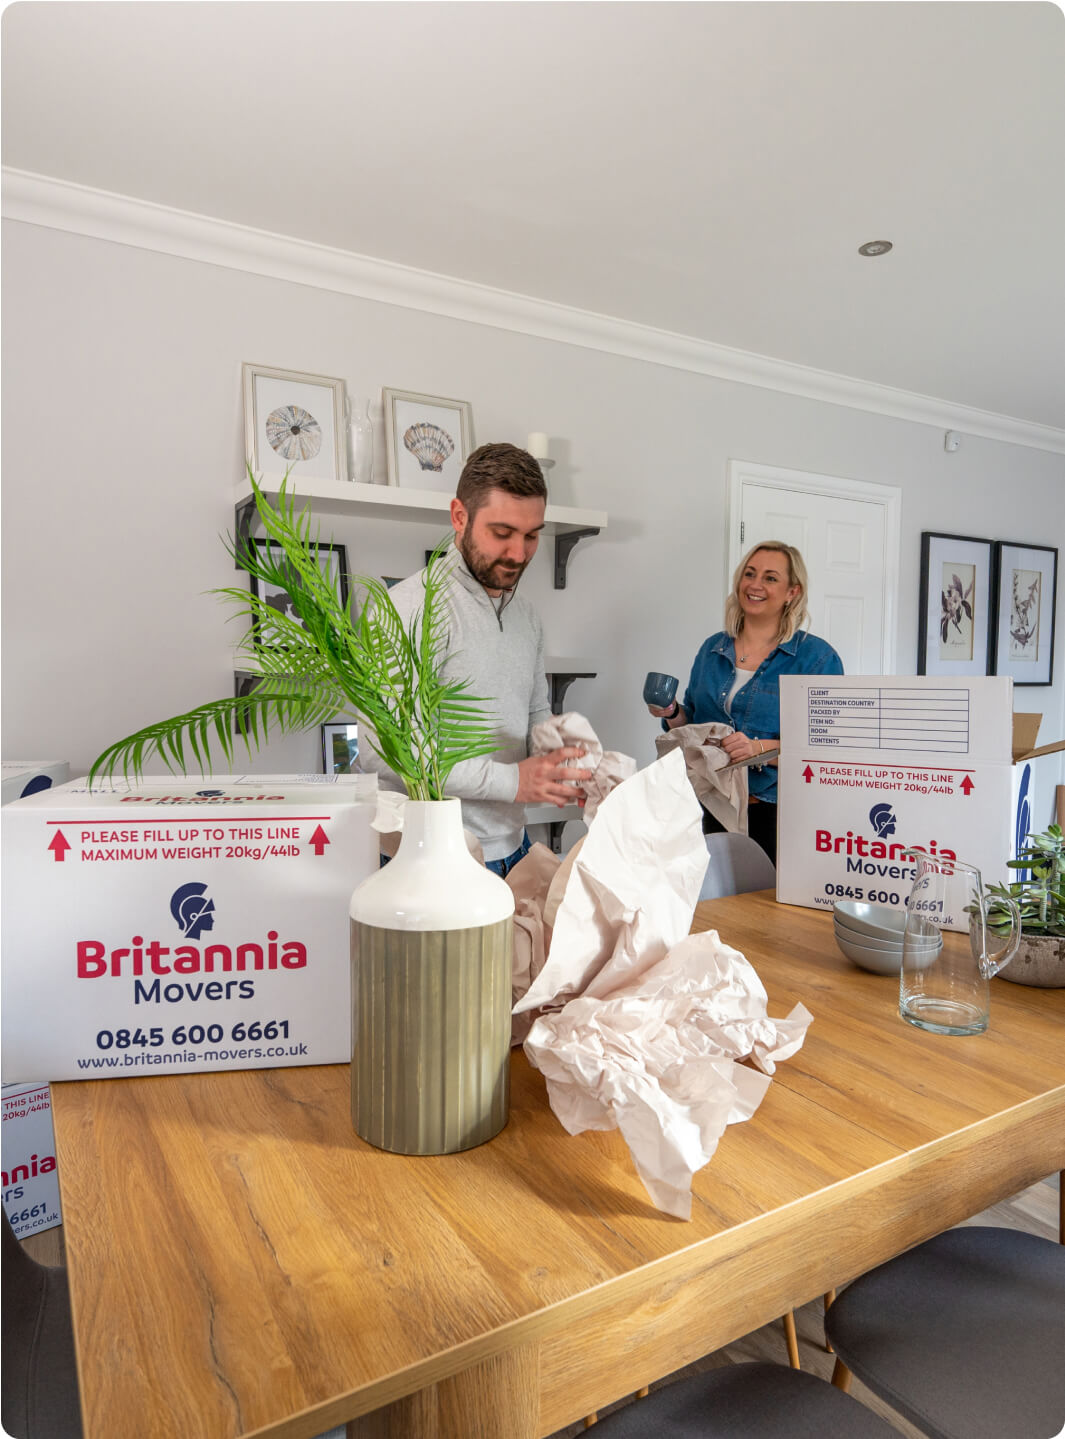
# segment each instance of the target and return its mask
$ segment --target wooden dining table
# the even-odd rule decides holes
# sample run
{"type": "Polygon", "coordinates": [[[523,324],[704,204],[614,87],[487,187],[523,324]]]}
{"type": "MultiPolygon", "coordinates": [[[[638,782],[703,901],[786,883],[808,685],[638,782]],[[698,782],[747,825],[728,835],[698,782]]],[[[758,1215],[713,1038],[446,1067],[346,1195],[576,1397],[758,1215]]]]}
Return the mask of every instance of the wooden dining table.
{"type": "Polygon", "coordinates": [[[514,1050],[510,1123],[494,1141],[458,1155],[410,1158],[373,1150],[351,1129],[347,1065],[57,1083],[52,1098],[86,1439],[233,1439],[237,1436],[307,1439],[346,1421],[351,1439],[536,1439],[615,1401],[1065,1166],[1065,993],[992,981],[991,1026],[983,1036],[949,1037],[921,1031],[899,1020],[897,980],[860,971],[836,950],[829,914],[780,904],[766,891],[699,904],[693,929],[715,929],[756,966],[776,1018],[801,1001],[815,1017],[800,1051],[780,1065],[756,1114],[727,1128],[711,1161],[694,1177],[692,1219],[683,1222],[654,1208],[617,1131],[567,1135],[550,1109],[542,1076],[514,1050]]]}

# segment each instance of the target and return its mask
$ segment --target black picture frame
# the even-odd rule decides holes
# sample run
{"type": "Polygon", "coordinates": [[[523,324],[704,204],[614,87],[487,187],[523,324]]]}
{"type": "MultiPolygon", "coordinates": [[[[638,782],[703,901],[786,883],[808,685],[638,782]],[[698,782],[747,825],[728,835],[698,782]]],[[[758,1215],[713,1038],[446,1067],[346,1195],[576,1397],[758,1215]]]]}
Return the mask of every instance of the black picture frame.
{"type": "Polygon", "coordinates": [[[358,723],[345,721],[324,723],[320,727],[321,733],[323,774],[344,774],[357,772],[358,740],[358,723]]]}
{"type": "Polygon", "coordinates": [[[991,671],[994,643],[994,615],[992,599],[994,593],[995,559],[993,540],[931,532],[921,532],[919,619],[917,673],[921,675],[966,677],[988,675],[991,671]]]}
{"type": "MultiPolygon", "coordinates": [[[[342,606],[347,610],[349,603],[348,568],[346,546],[342,544],[319,543],[317,547],[320,565],[323,557],[327,559],[326,575],[339,583],[342,606]]],[[[256,574],[249,572],[251,594],[292,619],[300,622],[292,606],[291,596],[282,586],[265,586],[256,574]]],[[[272,547],[274,551],[283,554],[276,542],[254,536],[251,543],[269,553],[272,547]]],[[[253,624],[253,636],[256,647],[263,648],[258,624],[253,624]]]]}
{"type": "Polygon", "coordinates": [[[1000,540],[995,542],[995,599],[996,639],[992,673],[1011,677],[1016,686],[1048,686],[1052,684],[1056,618],[1057,548],[1036,544],[1000,540]]]}

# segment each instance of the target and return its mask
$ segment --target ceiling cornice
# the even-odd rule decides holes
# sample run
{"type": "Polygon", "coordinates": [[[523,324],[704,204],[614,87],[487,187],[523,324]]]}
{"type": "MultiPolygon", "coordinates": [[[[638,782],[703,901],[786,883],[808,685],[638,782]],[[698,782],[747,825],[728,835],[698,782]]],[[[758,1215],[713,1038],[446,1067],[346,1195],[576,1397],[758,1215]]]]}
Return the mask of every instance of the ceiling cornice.
{"type": "Polygon", "coordinates": [[[1065,454],[1064,430],[722,346],[702,340],[164,206],[36,174],[3,167],[2,215],[6,218],[516,332],[749,385],[999,441],[1065,454]]]}

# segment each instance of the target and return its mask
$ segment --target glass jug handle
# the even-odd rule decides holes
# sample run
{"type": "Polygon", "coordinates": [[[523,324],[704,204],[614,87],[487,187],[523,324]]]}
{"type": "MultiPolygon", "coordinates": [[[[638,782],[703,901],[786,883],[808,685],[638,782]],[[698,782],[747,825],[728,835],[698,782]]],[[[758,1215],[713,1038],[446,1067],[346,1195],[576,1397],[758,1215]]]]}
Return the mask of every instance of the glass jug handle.
{"type": "MultiPolygon", "coordinates": [[[[1019,909],[1015,900],[1011,898],[995,898],[995,907],[1008,907],[1010,913],[1011,927],[1009,938],[1001,950],[986,954],[981,961],[981,968],[987,978],[994,977],[1015,956],[1021,937],[1021,919],[1019,909]]],[[[986,901],[983,906],[983,913],[985,936],[988,932],[986,907],[986,901]]]]}

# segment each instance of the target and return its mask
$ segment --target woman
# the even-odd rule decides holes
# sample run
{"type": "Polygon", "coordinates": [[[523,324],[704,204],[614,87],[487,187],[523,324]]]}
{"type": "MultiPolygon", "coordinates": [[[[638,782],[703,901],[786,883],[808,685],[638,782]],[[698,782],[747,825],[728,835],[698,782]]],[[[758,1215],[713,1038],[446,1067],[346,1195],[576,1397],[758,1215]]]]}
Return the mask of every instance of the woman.
{"type": "MultiPolygon", "coordinates": [[[[706,640],[697,654],[683,703],[664,708],[647,706],[668,727],[715,722],[731,725],[735,731],[720,742],[731,761],[755,760],[749,769],[749,833],[776,863],[777,781],[774,758],[758,765],[757,756],[778,747],[780,732],[779,677],[788,674],[843,674],[842,662],[832,646],[800,628],[807,617],[807,571],[798,549],[780,542],[765,540],[752,548],[737,568],[725,611],[725,629],[706,640]]],[[[723,827],[704,812],[704,831],[710,833],[723,827]]]]}

